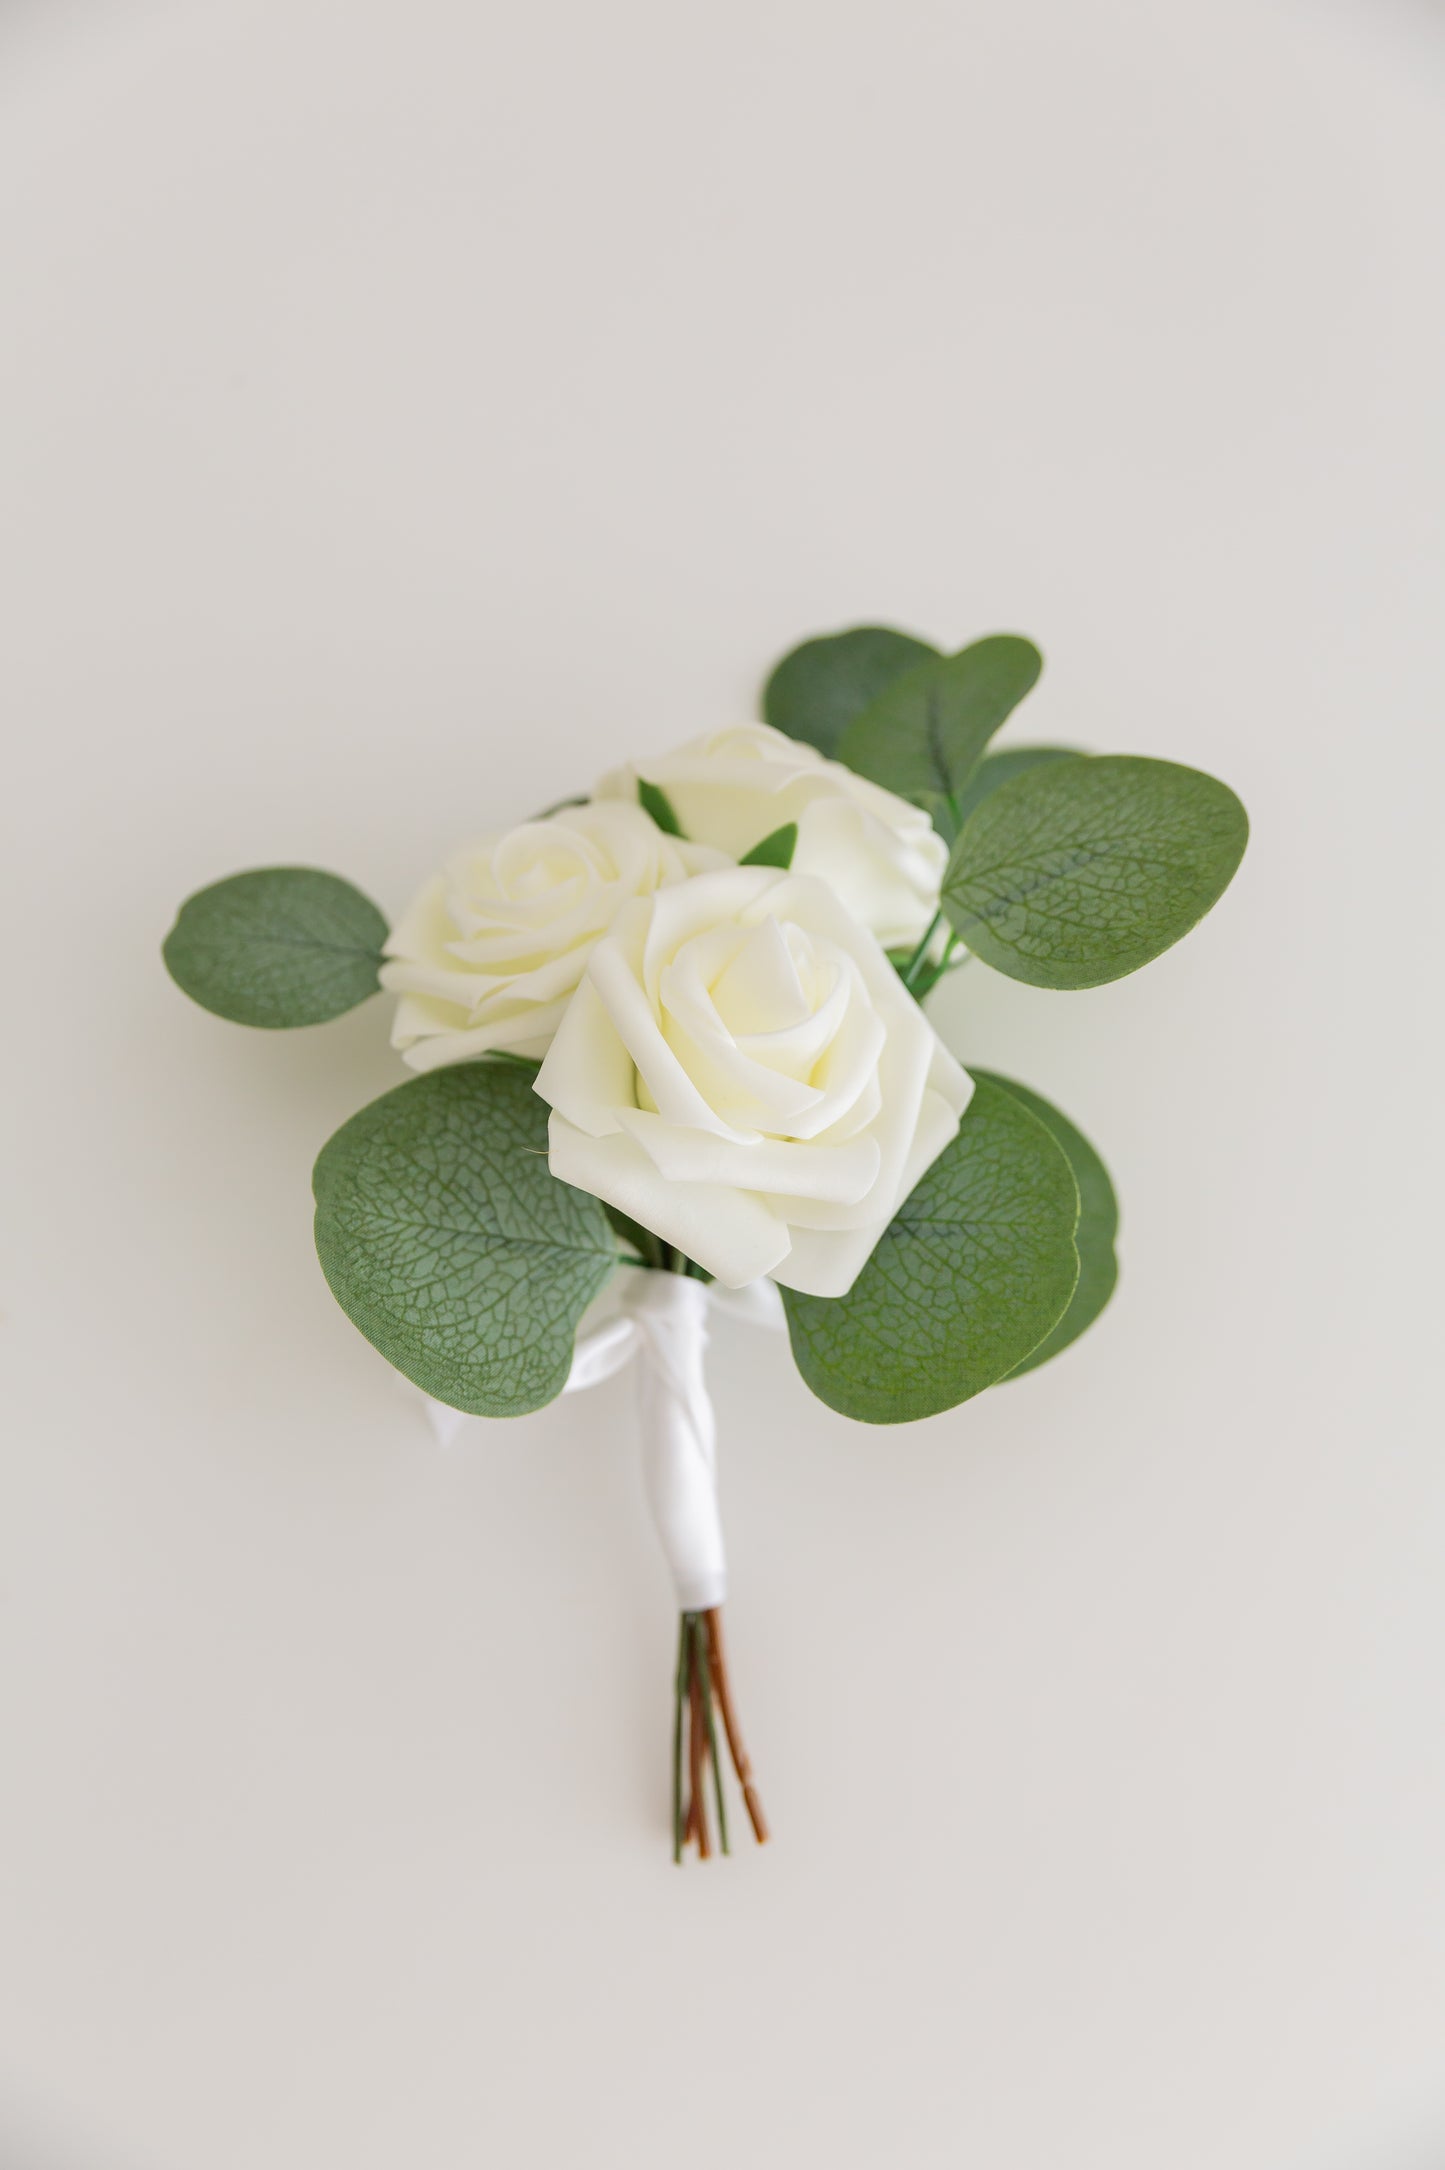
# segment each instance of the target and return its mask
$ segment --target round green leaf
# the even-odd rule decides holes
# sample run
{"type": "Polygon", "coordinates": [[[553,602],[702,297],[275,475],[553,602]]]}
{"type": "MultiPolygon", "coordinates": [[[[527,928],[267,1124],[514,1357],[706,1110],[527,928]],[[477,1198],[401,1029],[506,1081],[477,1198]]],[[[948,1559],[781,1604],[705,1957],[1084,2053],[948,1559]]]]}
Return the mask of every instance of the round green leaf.
{"type": "Polygon", "coordinates": [[[1120,977],[1148,962],[1185,934],[1219,898],[1240,863],[1249,833],[1245,810],[1228,787],[1204,773],[1168,762],[1124,756],[1076,757],[1034,767],[1002,784],[978,805],[957,839],[943,885],[943,908],[968,949],[998,970],[1032,985],[1066,989],[1091,987],[1120,977]]]}
{"type": "Polygon", "coordinates": [[[1056,760],[1077,757],[1078,749],[1043,745],[1022,745],[990,752],[977,766],[957,801],[957,820],[954,833],[963,826],[978,804],[1002,784],[1031,768],[1056,760]]]}
{"type": "Polygon", "coordinates": [[[1068,1161],[1044,1125],[1002,1086],[981,1075],[957,1136],[926,1172],[881,1237],[853,1288],[841,1299],[821,1299],[782,1289],[793,1352],[806,1384],[829,1406],[861,1421],[890,1424],[924,1417],[955,1406],[1006,1376],[1038,1345],[1067,1309],[1079,1270],[1073,1237],[1080,1202],[1068,1161]]]}
{"type": "Polygon", "coordinates": [[[919,664],[884,690],[852,722],[842,736],[838,757],[854,770],[903,797],[920,800],[955,797],[962,791],[991,737],[1038,680],[1043,659],[1032,641],[1003,633],[981,639],[954,655],[919,664]]]}
{"type": "Polygon", "coordinates": [[[842,735],[855,716],[901,674],[938,655],[937,649],[919,639],[889,628],[866,626],[806,641],[783,658],[768,679],[763,695],[763,716],[769,724],[795,738],[806,741],[830,758],[836,757],[842,735]]]}
{"type": "Polygon", "coordinates": [[[322,1023],[352,1008],[376,991],[387,922],[368,898],[340,877],[311,868],[280,867],[242,873],[199,891],[185,902],[163,946],[164,961],[175,982],[200,1006],[231,1021],[262,1028],[287,1028],[322,1023]]]}
{"type": "Polygon", "coordinates": [[[1079,1194],[1080,1214],[1074,1242],[1079,1256],[1079,1277],[1067,1309],[1044,1339],[1010,1374],[1014,1378],[1056,1356],[1090,1326],[1109,1302],[1118,1278],[1115,1244],[1118,1225],[1118,1206],[1108,1171],[1093,1146],[1057,1108],[1024,1085],[987,1071],[974,1073],[1007,1091],[1044,1125],[1069,1162],[1079,1194]]]}
{"type": "Polygon", "coordinates": [[[431,1395],[468,1413],[511,1417],[538,1408],[560,1393],[570,1365],[577,1322],[614,1267],[618,1251],[600,1202],[554,1178],[546,1160],[548,1110],[532,1089],[532,1072],[483,1061],[435,1071],[392,1090],[350,1119],[325,1146],[314,1169],[317,1248],[328,1283],[345,1313],[388,1361],[431,1395]]]}

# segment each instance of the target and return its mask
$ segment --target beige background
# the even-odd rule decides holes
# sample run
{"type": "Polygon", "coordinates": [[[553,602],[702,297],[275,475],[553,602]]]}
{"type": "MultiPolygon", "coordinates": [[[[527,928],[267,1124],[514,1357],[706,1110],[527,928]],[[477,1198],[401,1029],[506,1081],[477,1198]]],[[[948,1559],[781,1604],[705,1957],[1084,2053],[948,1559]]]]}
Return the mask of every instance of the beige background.
{"type": "Polygon", "coordinates": [[[1430,6],[739,0],[726,5],[248,0],[196,7],[10,0],[0,14],[0,414],[10,1139],[0,1589],[0,2153],[5,2170],[796,2170],[1424,2170],[1445,2160],[1445,1483],[1425,1350],[1437,1326],[1441,588],[1445,19],[1430,6]],[[1108,1320],[1063,1363],[905,1434],[854,1429],[808,1398],[781,1347],[720,1328],[716,1346],[738,1681],[778,1843],[680,1876],[665,1854],[669,1597],[640,1502],[626,1382],[440,1452],[326,1293],[309,1247],[307,1172],[329,1131],[396,1076],[381,1002],[314,1034],[252,1037],[190,1009],[162,977],[156,945],[183,893],[242,865],[302,859],[346,871],[393,912],[459,834],[527,811],[617,759],[747,713],[764,667],[802,633],[880,614],[946,640],[1017,625],[1050,655],[1024,734],[1195,760],[1241,788],[1256,838],[1236,889],[1200,933],[1137,981],[1061,998],[969,972],[944,1013],[952,1044],[1057,1096],[1109,1154],[1125,1201],[1124,1282],[1108,1320]]]}

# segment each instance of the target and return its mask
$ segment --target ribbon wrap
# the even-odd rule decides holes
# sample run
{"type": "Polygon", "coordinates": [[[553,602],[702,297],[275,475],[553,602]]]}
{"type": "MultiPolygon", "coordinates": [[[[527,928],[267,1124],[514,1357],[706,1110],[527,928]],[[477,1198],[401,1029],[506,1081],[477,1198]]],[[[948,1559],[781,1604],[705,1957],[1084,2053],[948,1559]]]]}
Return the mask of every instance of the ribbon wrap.
{"type": "Polygon", "coordinates": [[[649,1271],[639,1274],[629,1290],[629,1311],[638,1331],[638,1403],[644,1483],[651,1512],[673,1579],[681,1612],[702,1611],[723,1604],[726,1592],[726,1559],[716,1481],[716,1422],[704,1374],[708,1300],[707,1284],[680,1274],[649,1271]]]}
{"type": "MultiPolygon", "coordinates": [[[[643,1476],[647,1499],[682,1611],[704,1611],[723,1604],[726,1592],[726,1560],[717,1490],[715,1417],[704,1374],[710,1308],[774,1330],[784,1324],[777,1288],[763,1280],[733,1291],[677,1273],[635,1269],[622,1279],[620,1312],[578,1338],[564,1393],[583,1391],[616,1374],[635,1356],[638,1360],[637,1393],[643,1476]]],[[[426,1397],[428,1413],[439,1441],[447,1444],[465,1417],[426,1397]]]]}

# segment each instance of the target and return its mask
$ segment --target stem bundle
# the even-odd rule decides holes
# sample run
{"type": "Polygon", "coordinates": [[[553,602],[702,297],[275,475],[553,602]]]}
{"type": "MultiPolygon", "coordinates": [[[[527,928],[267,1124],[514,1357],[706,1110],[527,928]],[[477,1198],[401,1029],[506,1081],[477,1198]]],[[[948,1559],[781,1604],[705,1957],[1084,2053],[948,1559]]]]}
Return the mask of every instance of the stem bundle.
{"type": "Polygon", "coordinates": [[[760,1843],[767,1841],[768,1829],[737,1722],[721,1637],[721,1607],[681,1615],[674,1707],[673,1762],[673,1814],[674,1860],[680,1863],[688,1844],[696,1844],[699,1859],[710,1859],[713,1849],[707,1802],[707,1780],[710,1767],[721,1853],[730,1851],[715,1711],[719,1716],[755,1839],[760,1843]]]}

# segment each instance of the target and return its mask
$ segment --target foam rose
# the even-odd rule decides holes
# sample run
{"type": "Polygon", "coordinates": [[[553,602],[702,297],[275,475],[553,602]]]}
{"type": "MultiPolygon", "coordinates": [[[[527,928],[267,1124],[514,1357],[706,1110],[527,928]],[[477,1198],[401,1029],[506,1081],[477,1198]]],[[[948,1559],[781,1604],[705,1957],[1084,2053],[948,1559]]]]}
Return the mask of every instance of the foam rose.
{"type": "Polygon", "coordinates": [[[605,802],[560,810],[553,816],[489,835],[453,856],[421,892],[385,944],[382,986],[400,995],[391,1038],[411,1067],[422,1071],[499,1049],[538,1059],[545,1053],[595,944],[625,903],[725,861],[719,852],[668,837],[637,807],[605,802]]]}
{"type": "Polygon", "coordinates": [[[596,799],[637,803],[639,775],[665,791],[685,835],[739,860],[770,833],[792,822],[799,830],[791,870],[827,881],[851,913],[887,948],[911,948],[921,939],[937,907],[948,850],[923,811],[766,724],[750,723],[722,729],[666,754],[611,771],[596,787],[596,799]]]}
{"type": "Polygon", "coordinates": [[[539,1073],[536,1090],[551,1105],[549,1162],[557,1177],[602,1199],[680,1249],[729,1287],[768,1273],[785,1286],[825,1297],[846,1294],[902,1200],[955,1134],[972,1088],[871,935],[848,914],[829,885],[812,876],[741,867],[704,875],[627,904],[596,948],[539,1073]]]}

